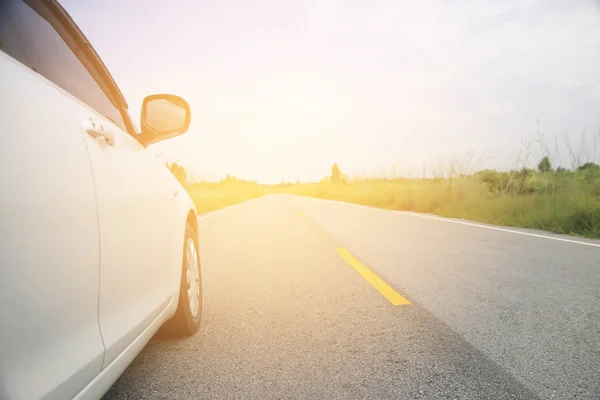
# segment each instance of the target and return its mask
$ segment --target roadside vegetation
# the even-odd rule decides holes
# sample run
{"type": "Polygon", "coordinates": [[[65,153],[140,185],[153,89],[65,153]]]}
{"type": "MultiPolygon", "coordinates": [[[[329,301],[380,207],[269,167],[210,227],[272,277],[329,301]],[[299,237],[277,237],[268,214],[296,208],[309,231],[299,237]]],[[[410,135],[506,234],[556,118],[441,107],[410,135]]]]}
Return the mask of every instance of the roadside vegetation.
{"type": "Polygon", "coordinates": [[[539,163],[537,169],[524,168],[503,172],[492,170],[484,170],[469,174],[460,173],[426,179],[380,178],[361,178],[349,179],[342,174],[338,166],[334,165],[330,176],[318,183],[277,185],[272,191],[343,201],[382,208],[435,214],[440,216],[459,218],[499,225],[540,229],[560,233],[573,234],[600,239],[600,165],[589,162],[571,170],[560,168],[554,170],[548,157],[544,157],[539,163]]]}
{"type": "Polygon", "coordinates": [[[194,202],[198,213],[200,214],[212,211],[228,206],[240,203],[247,200],[263,196],[265,193],[264,187],[256,182],[245,181],[229,176],[217,182],[208,182],[204,181],[188,183],[185,169],[180,165],[176,163],[170,163],[166,165],[184,187],[194,202]]]}
{"type": "Polygon", "coordinates": [[[188,183],[184,168],[176,164],[167,165],[184,186],[194,201],[200,214],[271,193],[287,193],[325,199],[337,200],[388,209],[428,213],[446,217],[458,218],[499,225],[539,229],[600,239],[600,165],[590,161],[580,163],[581,158],[572,157],[575,164],[570,168],[554,167],[549,155],[540,159],[536,168],[519,167],[509,171],[485,170],[474,170],[469,167],[472,159],[453,162],[446,166],[429,168],[428,177],[412,179],[393,176],[365,177],[349,177],[343,173],[338,165],[334,164],[329,174],[319,182],[309,183],[284,183],[273,185],[262,185],[228,176],[219,182],[204,182],[188,183]]]}

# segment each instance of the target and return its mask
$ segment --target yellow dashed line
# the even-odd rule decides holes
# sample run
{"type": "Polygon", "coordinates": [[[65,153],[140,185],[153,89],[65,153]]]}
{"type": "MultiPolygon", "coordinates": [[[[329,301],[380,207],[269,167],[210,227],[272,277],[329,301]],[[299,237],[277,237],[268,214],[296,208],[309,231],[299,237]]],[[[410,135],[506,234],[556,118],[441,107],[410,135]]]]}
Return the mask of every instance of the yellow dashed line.
{"type": "Polygon", "coordinates": [[[363,277],[368,282],[380,292],[388,301],[394,305],[407,305],[411,304],[408,300],[399,294],[385,282],[355,258],[346,250],[342,248],[335,249],[339,255],[363,277]]]}

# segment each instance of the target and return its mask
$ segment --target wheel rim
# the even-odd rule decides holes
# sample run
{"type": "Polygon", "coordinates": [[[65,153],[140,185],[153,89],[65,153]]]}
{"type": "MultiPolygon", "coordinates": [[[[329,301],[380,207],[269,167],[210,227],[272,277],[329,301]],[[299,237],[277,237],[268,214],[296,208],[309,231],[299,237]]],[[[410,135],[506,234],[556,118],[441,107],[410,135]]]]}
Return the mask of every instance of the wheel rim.
{"type": "Polygon", "coordinates": [[[198,314],[200,303],[200,280],[198,262],[198,257],[195,244],[192,238],[188,238],[186,246],[186,270],[187,292],[190,309],[192,315],[195,319],[198,314]]]}

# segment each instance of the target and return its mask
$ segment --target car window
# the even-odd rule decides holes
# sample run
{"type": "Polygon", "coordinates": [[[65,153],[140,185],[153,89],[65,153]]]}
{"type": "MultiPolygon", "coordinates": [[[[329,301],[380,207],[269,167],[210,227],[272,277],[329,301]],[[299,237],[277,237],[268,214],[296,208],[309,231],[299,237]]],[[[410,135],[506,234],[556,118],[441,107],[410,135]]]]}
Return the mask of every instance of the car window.
{"type": "Polygon", "coordinates": [[[0,49],[14,58],[23,64],[27,65],[31,68],[29,61],[26,56],[23,45],[20,41],[15,29],[8,17],[7,2],[4,0],[0,0],[0,49]]]}
{"type": "MultiPolygon", "coordinates": [[[[78,57],[51,24],[27,4],[21,0],[0,0],[0,14],[4,19],[2,24],[0,41],[2,45],[2,50],[28,66],[114,122],[126,131],[125,124],[119,110],[111,101],[94,78],[88,68],[79,59],[85,59],[83,53],[78,57]]],[[[36,2],[36,8],[47,10],[41,2],[36,2]]],[[[43,13],[48,17],[50,12],[43,13]]]]}

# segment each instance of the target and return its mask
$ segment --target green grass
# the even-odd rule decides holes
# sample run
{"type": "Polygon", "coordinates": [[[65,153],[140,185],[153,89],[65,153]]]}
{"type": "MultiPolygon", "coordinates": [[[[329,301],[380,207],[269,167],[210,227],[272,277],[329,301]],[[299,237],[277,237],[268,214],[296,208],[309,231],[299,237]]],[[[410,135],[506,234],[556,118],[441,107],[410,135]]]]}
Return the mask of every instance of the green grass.
{"type": "Polygon", "coordinates": [[[210,182],[204,182],[185,185],[187,191],[194,202],[198,213],[200,214],[212,211],[228,206],[240,203],[247,200],[263,196],[265,193],[262,186],[256,183],[235,180],[230,181],[222,180],[224,181],[214,183],[210,182]]]}
{"type": "Polygon", "coordinates": [[[505,226],[532,228],[567,234],[572,234],[600,239],[600,173],[579,172],[543,173],[523,170],[503,173],[493,171],[493,178],[482,173],[450,179],[430,179],[414,180],[400,179],[390,180],[382,179],[358,180],[334,183],[329,181],[317,183],[289,185],[276,187],[272,191],[336,200],[394,210],[403,210],[433,214],[445,217],[452,217],[505,226]]]}
{"type": "MultiPolygon", "coordinates": [[[[412,211],[470,220],[498,225],[539,229],[558,233],[578,235],[593,238],[600,238],[600,166],[593,163],[587,163],[571,170],[561,169],[553,171],[550,164],[540,167],[543,172],[525,168],[504,172],[489,170],[467,173],[460,163],[454,163],[434,179],[359,179],[349,180],[343,175],[338,174],[338,182],[327,177],[318,183],[281,184],[268,186],[241,180],[229,176],[219,182],[202,182],[184,185],[194,202],[200,214],[235,204],[270,193],[288,193],[319,198],[343,201],[387,209],[412,211]]],[[[169,167],[181,182],[185,182],[185,169],[173,164],[169,167]]]]}

